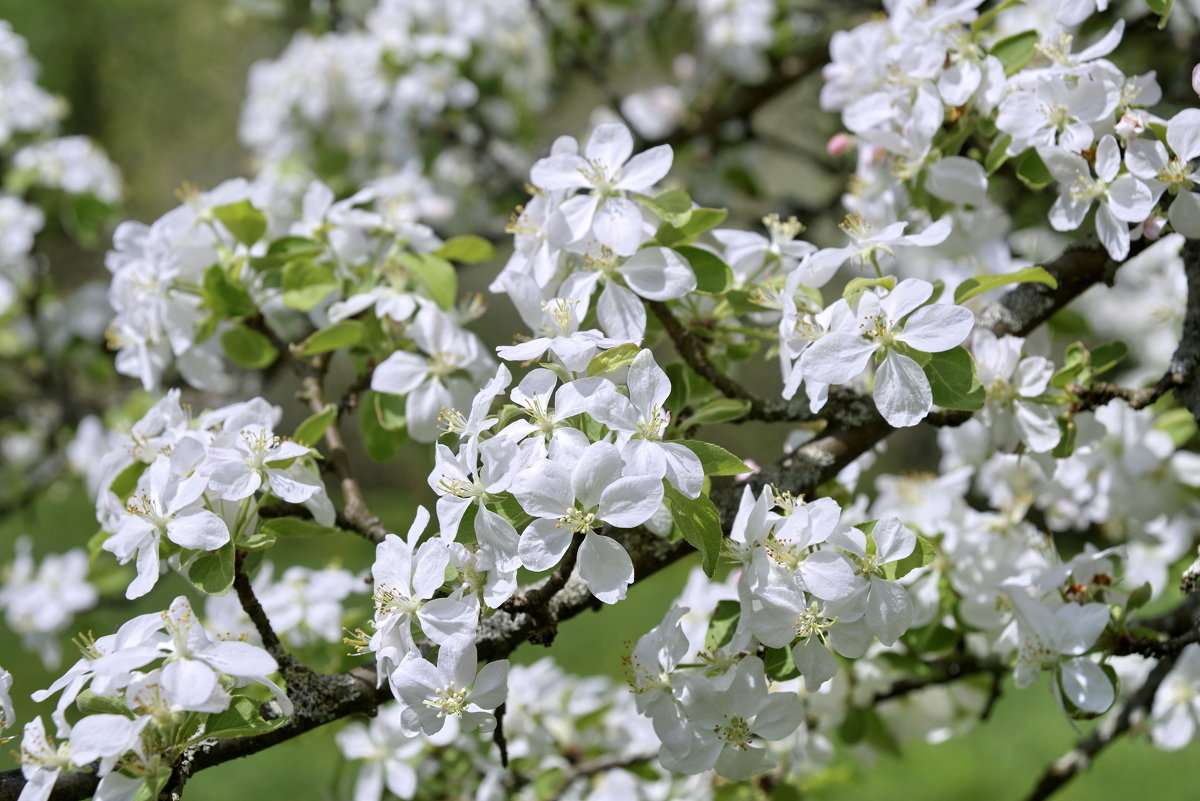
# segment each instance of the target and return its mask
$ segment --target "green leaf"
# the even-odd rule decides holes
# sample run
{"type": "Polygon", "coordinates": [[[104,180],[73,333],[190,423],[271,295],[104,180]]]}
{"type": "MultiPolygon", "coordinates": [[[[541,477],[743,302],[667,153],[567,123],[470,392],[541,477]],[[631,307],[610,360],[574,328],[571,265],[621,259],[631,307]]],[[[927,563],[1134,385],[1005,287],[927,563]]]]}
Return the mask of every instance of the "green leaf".
{"type": "Polygon", "coordinates": [[[259,712],[260,703],[244,695],[234,695],[230,705],[224,712],[209,716],[205,728],[204,737],[231,738],[264,733],[278,728],[288,721],[284,716],[270,721],[264,719],[259,712]]]}
{"type": "Polygon", "coordinates": [[[718,445],[702,441],[684,440],[677,443],[686,447],[698,456],[702,464],[705,476],[720,476],[737,475],[751,472],[751,468],[731,453],[718,445]]]}
{"type": "Polygon", "coordinates": [[[363,324],[357,320],[347,319],[335,323],[312,334],[301,343],[297,349],[298,354],[307,356],[324,353],[356,345],[362,340],[364,328],[363,324]]]}
{"type": "Polygon", "coordinates": [[[1195,435],[1197,431],[1197,424],[1196,420],[1189,410],[1184,408],[1177,408],[1166,411],[1156,418],[1153,424],[1153,428],[1167,433],[1176,448],[1181,448],[1189,442],[1195,435]]]}
{"type": "Polygon", "coordinates": [[[1075,342],[1068,346],[1064,352],[1063,365],[1051,377],[1050,386],[1059,389],[1065,389],[1075,382],[1087,367],[1090,361],[1090,355],[1081,342],[1075,342]]]}
{"type": "Polygon", "coordinates": [[[843,291],[843,297],[848,301],[852,301],[858,295],[867,289],[873,286],[880,286],[890,291],[894,289],[896,281],[895,277],[890,275],[881,277],[861,277],[852,279],[848,282],[843,291]]]}
{"type": "Polygon", "coordinates": [[[996,172],[1009,158],[1006,150],[1011,143],[1012,139],[1011,135],[1005,135],[994,142],[985,159],[984,166],[986,174],[990,176],[996,172]]]}
{"type": "Polygon", "coordinates": [[[728,217],[728,211],[724,209],[702,208],[694,208],[686,223],[679,227],[664,223],[658,230],[655,236],[655,241],[662,246],[671,247],[678,245],[691,244],[703,233],[722,223],[728,217]]]}
{"type": "Polygon", "coordinates": [[[1123,341],[1113,341],[1099,346],[1090,353],[1090,377],[1094,378],[1113,369],[1124,360],[1128,353],[1128,348],[1123,341]]]}
{"type": "Polygon", "coordinates": [[[393,395],[386,393],[374,393],[376,411],[379,424],[388,431],[407,431],[406,400],[403,396],[393,395]]]}
{"type": "Polygon", "coordinates": [[[218,595],[225,593],[233,584],[235,569],[235,545],[231,540],[217,550],[209,552],[203,552],[188,565],[187,576],[190,582],[205,594],[218,595]]]}
{"type": "Polygon", "coordinates": [[[1008,273],[979,275],[968,279],[959,284],[955,291],[955,302],[960,304],[982,293],[1001,286],[1019,283],[1040,283],[1055,289],[1059,286],[1057,281],[1051,274],[1041,267],[1034,266],[1008,273]]]}
{"type": "Polygon", "coordinates": [[[1073,417],[1067,417],[1058,419],[1061,433],[1060,441],[1051,451],[1051,455],[1057,458],[1066,458],[1072,455],[1075,448],[1077,432],[1077,428],[1073,417]]]}
{"type": "Polygon", "coordinates": [[[399,255],[399,260],[409,274],[428,292],[430,297],[444,310],[451,310],[458,296],[458,285],[457,274],[452,264],[441,257],[432,254],[407,252],[399,255]]]}
{"type": "Polygon", "coordinates": [[[217,263],[207,269],[204,275],[204,285],[203,289],[204,305],[220,317],[230,319],[248,316],[255,311],[255,306],[247,290],[241,286],[230,281],[223,268],[217,263]]]}
{"type": "Polygon", "coordinates": [[[764,661],[765,672],[768,677],[777,681],[787,681],[798,677],[800,673],[794,661],[791,647],[781,647],[767,649],[764,661]]]}
{"type": "Polygon", "coordinates": [[[1006,75],[1010,76],[1024,67],[1033,56],[1040,40],[1040,33],[1035,30],[1029,30],[1008,37],[997,42],[991,49],[991,54],[997,57],[1004,66],[1006,75]]]}
{"type": "Polygon", "coordinates": [[[665,484],[664,500],[683,539],[697,549],[702,554],[702,568],[707,576],[712,577],[719,559],[723,536],[719,512],[705,493],[701,493],[696,499],[689,499],[669,484],[665,484]]]}
{"type": "Polygon", "coordinates": [[[589,363],[587,369],[587,376],[591,377],[604,375],[625,367],[629,366],[642,349],[639,345],[632,343],[626,343],[610,350],[599,352],[589,363]]]}
{"type": "Polygon", "coordinates": [[[708,626],[705,642],[705,649],[711,652],[715,652],[732,640],[737,628],[740,617],[741,607],[739,601],[726,599],[719,601],[708,626]]]}
{"type": "Polygon", "coordinates": [[[636,199],[651,212],[670,225],[676,227],[685,226],[690,220],[692,209],[692,202],[690,196],[684,191],[680,189],[673,189],[661,193],[653,197],[642,195],[636,195],[636,199]]]}
{"type": "Polygon", "coordinates": [[[1155,14],[1159,15],[1158,29],[1162,30],[1165,28],[1174,5],[1174,0],[1146,0],[1148,8],[1155,14]]]}
{"type": "Polygon", "coordinates": [[[300,260],[311,260],[320,256],[324,251],[324,246],[320,243],[304,237],[288,236],[272,241],[265,256],[251,258],[250,263],[254,269],[260,271],[282,267],[291,261],[300,260]]]}
{"type": "Polygon", "coordinates": [[[307,418],[297,426],[292,437],[295,441],[307,446],[313,446],[320,440],[326,430],[337,417],[337,406],[333,404],[327,404],[323,410],[307,418]]]}
{"type": "Polygon", "coordinates": [[[252,552],[265,550],[275,545],[276,541],[275,536],[259,528],[252,533],[241,537],[239,542],[235,545],[238,549],[252,552]]]}
{"type": "Polygon", "coordinates": [[[119,473],[109,485],[109,490],[123,502],[127,500],[136,489],[138,481],[149,465],[142,462],[134,462],[119,473]]]}
{"type": "Polygon", "coordinates": [[[339,533],[341,529],[321,525],[313,521],[294,517],[276,517],[268,519],[259,526],[260,531],[273,537],[293,537],[300,536],[304,537],[321,536],[339,533]]]}
{"type": "Polygon", "coordinates": [[[315,307],[330,294],[338,289],[338,283],[331,266],[304,259],[300,259],[288,263],[283,270],[282,278],[283,302],[287,307],[300,311],[308,311],[315,307]]]}
{"type": "Polygon", "coordinates": [[[1043,189],[1055,181],[1053,177],[1035,149],[1029,149],[1017,158],[1017,177],[1029,188],[1035,190],[1043,189]]]}
{"type": "Polygon", "coordinates": [[[917,540],[912,553],[900,560],[885,564],[884,569],[885,575],[889,580],[901,579],[913,570],[926,566],[936,559],[937,553],[933,543],[923,536],[917,534],[917,540]]]}
{"type": "Polygon", "coordinates": [[[266,232],[267,224],[265,216],[247,200],[243,199],[239,201],[212,209],[213,216],[240,242],[248,246],[258,242],[266,232]]]}
{"type": "Polygon", "coordinates": [[[475,235],[459,235],[451,238],[444,243],[433,254],[439,258],[464,264],[473,264],[490,260],[494,257],[495,250],[493,245],[485,238],[475,235]]]}
{"type": "Polygon", "coordinates": [[[1152,594],[1152,588],[1149,582],[1145,582],[1130,593],[1126,603],[1126,607],[1127,611],[1133,611],[1143,606],[1151,600],[1152,594]]]}
{"type": "Polygon", "coordinates": [[[983,407],[986,397],[986,393],[978,377],[972,357],[961,345],[950,350],[938,353],[928,354],[929,360],[921,365],[930,382],[934,403],[942,408],[969,411],[976,411],[983,407]]]}
{"type": "Polygon", "coordinates": [[[673,249],[686,259],[696,276],[697,282],[696,291],[711,295],[723,294],[733,287],[734,279],[733,271],[722,259],[709,251],[691,246],[678,246],[673,249]]]}
{"type": "Polygon", "coordinates": [[[712,424],[740,419],[746,415],[751,407],[751,402],[742,399],[718,398],[705,404],[695,411],[687,420],[688,425],[695,425],[712,424]]]}
{"type": "Polygon", "coordinates": [[[270,340],[262,333],[239,324],[223,333],[221,339],[222,346],[227,356],[238,365],[250,369],[262,369],[274,362],[278,354],[270,340]]]}
{"type": "Polygon", "coordinates": [[[364,446],[370,458],[378,462],[389,462],[395,457],[401,445],[408,439],[406,430],[391,431],[381,425],[374,398],[376,393],[368,392],[361,397],[359,420],[364,446]]]}
{"type": "Polygon", "coordinates": [[[669,380],[671,389],[667,399],[664,404],[664,408],[674,416],[678,415],[687,404],[690,396],[690,388],[688,378],[688,367],[681,362],[675,361],[663,368],[669,380]]]}

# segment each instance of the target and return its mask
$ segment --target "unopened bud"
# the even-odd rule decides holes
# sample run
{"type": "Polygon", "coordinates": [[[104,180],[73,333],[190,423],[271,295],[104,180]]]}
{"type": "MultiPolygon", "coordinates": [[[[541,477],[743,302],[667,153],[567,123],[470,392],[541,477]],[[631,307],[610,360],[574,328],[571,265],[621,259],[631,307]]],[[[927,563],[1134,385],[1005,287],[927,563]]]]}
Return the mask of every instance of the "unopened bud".
{"type": "Polygon", "coordinates": [[[1193,68],[1192,77],[1192,89],[1200,96],[1200,64],[1198,64],[1193,68]]]}
{"type": "Polygon", "coordinates": [[[845,154],[852,146],[852,140],[846,133],[837,133],[828,140],[826,147],[827,154],[834,158],[845,154]]]}
{"type": "Polygon", "coordinates": [[[1141,225],[1142,233],[1146,240],[1151,241],[1157,240],[1161,235],[1167,223],[1167,219],[1160,215],[1155,214],[1147,218],[1141,225]]]}

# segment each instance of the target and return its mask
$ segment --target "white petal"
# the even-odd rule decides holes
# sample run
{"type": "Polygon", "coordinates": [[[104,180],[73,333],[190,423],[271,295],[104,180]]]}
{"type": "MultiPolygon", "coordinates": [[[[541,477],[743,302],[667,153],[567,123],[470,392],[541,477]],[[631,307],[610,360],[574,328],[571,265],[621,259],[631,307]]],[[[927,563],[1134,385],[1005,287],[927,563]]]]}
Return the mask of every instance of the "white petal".
{"type": "Polygon", "coordinates": [[[652,300],[664,301],[682,297],[696,288],[696,277],[687,261],[676,252],[667,248],[650,247],[639,251],[618,268],[627,283],[639,296],[652,300]]]}
{"type": "Polygon", "coordinates": [[[601,293],[597,306],[597,314],[601,325],[608,336],[618,339],[633,341],[640,341],[645,334],[646,320],[646,312],[642,301],[630,290],[611,281],[607,281],[601,293]]]}
{"type": "Polygon", "coordinates": [[[844,384],[861,374],[867,367],[878,345],[860,335],[843,332],[833,332],[818,339],[804,351],[800,361],[800,369],[805,381],[812,380],[827,384],[844,384]]]}
{"type": "Polygon", "coordinates": [[[635,254],[644,240],[643,219],[639,207],[632,201],[622,197],[611,197],[606,199],[599,205],[593,220],[593,230],[598,241],[619,255],[626,256],[635,254]]]}
{"type": "Polygon", "coordinates": [[[580,576],[595,596],[604,603],[611,604],[625,598],[627,588],[634,578],[634,570],[632,561],[623,547],[613,539],[588,531],[579,550],[578,567],[580,576]]]}
{"type": "Polygon", "coordinates": [[[889,424],[895,427],[906,427],[916,425],[927,415],[932,406],[932,392],[929,382],[922,369],[913,359],[891,350],[877,372],[874,393],[875,402],[881,414],[889,424]]]}
{"type": "Polygon", "coordinates": [[[670,170],[673,160],[673,152],[670,145],[659,145],[635,156],[627,162],[620,172],[620,178],[614,188],[621,190],[643,192],[659,182],[670,170]]]}
{"type": "Polygon", "coordinates": [[[532,522],[521,535],[518,547],[518,552],[521,562],[527,569],[537,572],[549,570],[558,564],[570,545],[573,533],[570,528],[563,526],[552,520],[539,519],[532,522]]]}
{"type": "Polygon", "coordinates": [[[1061,684],[1064,694],[1075,706],[1084,711],[1099,714],[1108,710],[1113,703],[1115,694],[1112,683],[1099,665],[1084,657],[1063,662],[1061,669],[1061,684]]]}
{"type": "Polygon", "coordinates": [[[396,351],[378,365],[372,375],[371,390],[392,394],[406,394],[421,384],[429,374],[428,363],[424,358],[416,354],[402,351],[396,351]]]}
{"type": "Polygon", "coordinates": [[[890,646],[908,629],[912,618],[912,606],[911,599],[906,588],[897,583],[872,577],[871,586],[865,617],[867,624],[883,645],[890,646]]]}
{"type": "Polygon", "coordinates": [[[661,480],[643,476],[622,478],[610,483],[601,494],[599,512],[601,519],[620,528],[631,528],[642,524],[653,516],[662,500],[663,492],[661,480]]]}
{"type": "Polygon", "coordinates": [[[917,310],[908,318],[898,339],[918,351],[933,353],[949,350],[961,344],[970,334],[974,326],[975,320],[974,314],[967,308],[955,305],[935,303],[917,310]]]}
{"type": "Polygon", "coordinates": [[[1172,227],[1178,232],[1189,238],[1200,238],[1200,194],[1188,191],[1181,191],[1175,199],[1170,208],[1168,214],[1172,227]]]}
{"type": "Polygon", "coordinates": [[[534,186],[553,191],[582,188],[591,186],[584,175],[588,168],[586,160],[575,154],[560,154],[544,158],[534,163],[530,173],[530,179],[534,186]]]}
{"type": "Polygon", "coordinates": [[[633,149],[633,141],[630,132],[624,125],[616,123],[598,125],[594,130],[585,148],[586,159],[603,168],[610,177],[615,175],[628,159],[633,149]]]}
{"type": "Polygon", "coordinates": [[[167,538],[186,548],[209,551],[217,549],[229,541],[230,535],[225,522],[212,512],[200,508],[178,516],[167,525],[167,538]]]}
{"type": "Polygon", "coordinates": [[[959,156],[951,156],[938,161],[929,168],[925,187],[934,195],[949,202],[975,205],[986,199],[988,181],[983,166],[975,160],[959,156]]]}

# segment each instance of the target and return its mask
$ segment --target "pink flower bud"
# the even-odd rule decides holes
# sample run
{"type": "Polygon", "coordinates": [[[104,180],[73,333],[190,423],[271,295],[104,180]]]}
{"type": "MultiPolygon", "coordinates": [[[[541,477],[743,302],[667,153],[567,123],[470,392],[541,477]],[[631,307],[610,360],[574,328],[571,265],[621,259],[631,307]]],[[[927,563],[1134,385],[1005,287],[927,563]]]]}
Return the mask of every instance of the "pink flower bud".
{"type": "Polygon", "coordinates": [[[828,140],[826,147],[827,153],[832,157],[837,157],[845,154],[852,146],[852,140],[846,133],[837,133],[828,140]]]}
{"type": "Polygon", "coordinates": [[[1157,240],[1160,237],[1167,222],[1166,218],[1160,215],[1152,215],[1144,221],[1141,225],[1142,232],[1146,240],[1151,241],[1157,240]]]}
{"type": "Polygon", "coordinates": [[[1192,89],[1200,96],[1200,64],[1198,64],[1193,68],[1192,77],[1192,89]]]}

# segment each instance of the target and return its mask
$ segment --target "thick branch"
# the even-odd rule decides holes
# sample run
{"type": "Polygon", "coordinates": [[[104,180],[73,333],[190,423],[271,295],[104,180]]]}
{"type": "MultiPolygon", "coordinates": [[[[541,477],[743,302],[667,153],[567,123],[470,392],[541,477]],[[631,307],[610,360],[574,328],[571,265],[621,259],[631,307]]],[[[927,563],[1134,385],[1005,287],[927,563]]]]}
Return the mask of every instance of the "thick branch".
{"type": "Polygon", "coordinates": [[[1187,302],[1183,329],[1179,344],[1172,358],[1169,370],[1177,397],[1196,419],[1200,421],[1200,241],[1187,239],[1182,250],[1187,287],[1187,302]]]}

